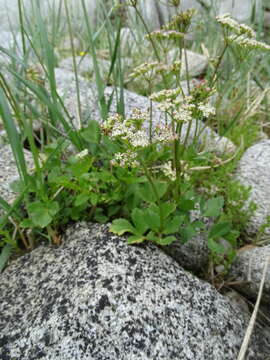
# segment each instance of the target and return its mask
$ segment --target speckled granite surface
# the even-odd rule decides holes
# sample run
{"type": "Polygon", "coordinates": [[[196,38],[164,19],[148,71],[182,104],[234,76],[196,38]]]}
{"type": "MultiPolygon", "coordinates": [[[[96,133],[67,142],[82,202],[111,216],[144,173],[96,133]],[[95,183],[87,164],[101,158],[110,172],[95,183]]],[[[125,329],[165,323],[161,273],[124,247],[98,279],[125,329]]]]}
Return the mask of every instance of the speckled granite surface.
{"type": "MultiPolygon", "coordinates": [[[[247,149],[240,160],[237,171],[237,177],[242,184],[251,188],[250,198],[249,200],[254,202],[257,204],[257,208],[251,219],[247,230],[251,233],[255,233],[259,230],[260,226],[267,222],[267,216],[270,216],[270,139],[267,140],[263,140],[247,149]]],[[[268,236],[270,233],[270,226],[264,231],[268,236]]]]}
{"type": "MultiPolygon", "coordinates": [[[[19,179],[19,176],[15,161],[10,145],[5,145],[0,148],[0,196],[4,198],[9,204],[16,198],[16,194],[10,190],[10,184],[14,181],[19,179]]],[[[25,149],[24,153],[27,166],[28,166],[30,170],[33,166],[33,162],[31,153],[25,149]]]]}
{"type": "MultiPolygon", "coordinates": [[[[231,276],[239,283],[237,287],[243,292],[250,298],[256,299],[258,295],[261,281],[263,274],[264,267],[267,260],[270,256],[270,245],[265,245],[265,246],[254,248],[248,249],[244,251],[239,252],[237,257],[230,270],[231,276]]],[[[270,311],[270,262],[267,269],[262,298],[262,301],[268,305],[270,311]]]]}
{"type": "MultiPolygon", "coordinates": [[[[77,359],[114,360],[150,360],[235,360],[247,325],[241,315],[234,310],[226,299],[219,294],[208,284],[201,281],[184,271],[170,258],[157,248],[149,244],[143,247],[132,247],[127,245],[125,239],[109,234],[105,225],[77,224],[66,231],[66,240],[59,248],[49,247],[40,247],[11,264],[0,276],[0,360],[73,360],[77,359]]],[[[253,360],[266,359],[267,347],[259,333],[255,333],[256,339],[254,339],[246,359],[253,360]]]]}

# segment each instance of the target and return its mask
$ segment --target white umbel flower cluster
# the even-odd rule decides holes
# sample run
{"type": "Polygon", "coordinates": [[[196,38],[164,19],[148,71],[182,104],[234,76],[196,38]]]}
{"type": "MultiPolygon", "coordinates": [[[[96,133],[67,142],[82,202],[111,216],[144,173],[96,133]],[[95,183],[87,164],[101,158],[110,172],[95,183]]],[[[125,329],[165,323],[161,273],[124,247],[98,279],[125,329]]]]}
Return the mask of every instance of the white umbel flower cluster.
{"type": "Polygon", "coordinates": [[[146,35],[145,38],[150,41],[150,37],[156,39],[160,41],[165,40],[178,40],[183,38],[184,36],[184,34],[180,32],[175,30],[171,30],[161,29],[162,30],[157,30],[152,32],[150,35],[146,35]]]}
{"type": "Polygon", "coordinates": [[[121,138],[127,141],[131,146],[135,148],[140,147],[144,147],[149,145],[148,136],[146,130],[142,127],[143,123],[147,121],[149,117],[149,112],[143,112],[139,109],[134,109],[132,113],[130,118],[124,119],[121,115],[117,114],[112,115],[108,118],[106,123],[102,127],[104,132],[108,134],[113,138],[121,138]]]}
{"type": "Polygon", "coordinates": [[[176,179],[176,173],[175,169],[173,169],[171,164],[172,163],[168,162],[166,163],[161,166],[161,170],[165,176],[169,178],[170,180],[175,181],[176,179]]]}
{"type": "Polygon", "coordinates": [[[114,166],[118,165],[119,166],[124,167],[126,166],[135,167],[139,166],[139,162],[136,159],[137,155],[136,152],[128,151],[130,152],[122,153],[118,153],[114,154],[114,158],[115,159],[111,160],[111,165],[114,166]]]}
{"type": "Polygon", "coordinates": [[[157,102],[170,101],[175,100],[181,93],[181,89],[179,88],[175,89],[165,89],[155,93],[151,94],[150,99],[157,102]]]}
{"type": "Polygon", "coordinates": [[[152,142],[155,143],[167,143],[171,142],[175,140],[176,136],[172,131],[172,129],[170,126],[166,125],[159,125],[157,126],[156,127],[152,138],[152,142]]]}
{"type": "Polygon", "coordinates": [[[192,116],[195,105],[191,103],[185,102],[181,96],[182,92],[180,88],[176,88],[178,89],[162,90],[156,93],[153,93],[150,97],[151,100],[158,102],[158,109],[168,114],[173,120],[177,122],[186,123],[192,121],[193,116],[192,116]]]}
{"type": "Polygon", "coordinates": [[[178,111],[173,111],[173,113],[171,115],[174,121],[175,121],[178,123],[186,123],[191,122],[193,117],[192,116],[192,112],[188,105],[184,104],[178,111]]]}
{"type": "Polygon", "coordinates": [[[227,37],[227,41],[228,41],[237,45],[240,47],[250,51],[253,50],[260,50],[269,51],[270,47],[268,44],[256,40],[256,34],[252,28],[245,24],[239,24],[238,22],[231,18],[229,14],[225,14],[217,17],[217,22],[221,24],[224,28],[229,30],[233,32],[234,34],[227,37]]]}
{"type": "Polygon", "coordinates": [[[211,104],[206,104],[200,103],[199,105],[198,103],[198,108],[202,113],[204,118],[210,118],[208,117],[213,116],[217,113],[216,112],[215,108],[210,105],[211,104]]]}
{"type": "Polygon", "coordinates": [[[151,79],[155,74],[163,72],[167,70],[167,66],[164,64],[160,62],[148,62],[144,63],[135,68],[133,72],[130,75],[131,80],[132,78],[143,77],[147,79],[151,79]]]}
{"type": "Polygon", "coordinates": [[[268,51],[270,50],[270,46],[267,44],[263,42],[258,41],[255,39],[248,38],[244,36],[237,36],[233,35],[228,38],[229,43],[230,42],[232,42],[237,45],[247,50],[261,50],[268,51]]]}
{"type": "Polygon", "coordinates": [[[144,147],[148,145],[149,144],[148,137],[145,129],[140,130],[136,129],[136,127],[130,124],[129,120],[125,120],[121,123],[115,123],[111,131],[111,137],[114,138],[120,137],[125,140],[126,140],[134,147],[144,147]]]}
{"type": "MultiPolygon", "coordinates": [[[[161,166],[160,169],[166,177],[168,177],[170,180],[175,181],[177,176],[176,174],[176,170],[172,167],[172,163],[171,162],[167,162],[161,166]]],[[[188,173],[188,164],[184,161],[180,161],[181,169],[181,171],[180,176],[183,177],[188,180],[190,177],[188,173]]]]}
{"type": "Polygon", "coordinates": [[[236,34],[239,35],[245,35],[250,38],[252,38],[256,37],[256,33],[255,32],[252,28],[245,24],[240,24],[235,20],[230,17],[230,14],[224,14],[216,17],[217,22],[221,24],[223,27],[232,31],[236,34]]]}

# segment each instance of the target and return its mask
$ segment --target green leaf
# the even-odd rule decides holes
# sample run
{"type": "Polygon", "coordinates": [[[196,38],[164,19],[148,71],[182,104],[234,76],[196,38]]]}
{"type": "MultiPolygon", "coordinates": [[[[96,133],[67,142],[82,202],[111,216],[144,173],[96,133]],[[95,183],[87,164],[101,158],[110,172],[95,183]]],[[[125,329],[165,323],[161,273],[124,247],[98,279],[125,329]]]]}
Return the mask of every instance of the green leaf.
{"type": "Polygon", "coordinates": [[[211,252],[217,254],[223,254],[225,253],[225,249],[223,245],[216,242],[213,238],[209,238],[208,241],[208,247],[211,252]]]}
{"type": "Polygon", "coordinates": [[[73,157],[72,163],[73,162],[70,166],[70,170],[71,170],[73,176],[77,177],[77,178],[88,172],[92,164],[92,160],[89,156],[85,156],[85,157],[81,159],[76,159],[75,162],[73,157]]]}
{"type": "Polygon", "coordinates": [[[161,206],[163,218],[166,219],[171,213],[175,211],[176,207],[176,204],[175,203],[171,203],[167,202],[168,203],[162,203],[161,206]]]}
{"type": "Polygon", "coordinates": [[[150,209],[146,209],[148,210],[145,212],[144,220],[145,222],[151,230],[153,230],[158,231],[160,227],[160,216],[156,213],[150,210],[150,209]]]}
{"type": "Polygon", "coordinates": [[[20,221],[20,226],[23,228],[32,228],[34,225],[31,219],[27,218],[29,219],[24,219],[21,223],[20,221]]]}
{"type": "Polygon", "coordinates": [[[127,232],[134,234],[136,233],[136,230],[128,220],[124,219],[117,219],[113,221],[111,226],[110,227],[110,231],[114,233],[114,234],[121,235],[127,232]]]}
{"type": "Polygon", "coordinates": [[[119,146],[115,141],[110,138],[106,136],[103,136],[102,139],[102,141],[106,149],[107,153],[110,153],[114,155],[115,153],[120,152],[121,148],[119,146]]]}
{"type": "Polygon", "coordinates": [[[121,210],[121,206],[119,205],[113,205],[109,207],[108,210],[108,216],[110,217],[114,215],[119,211],[121,210]]]}
{"type": "Polygon", "coordinates": [[[83,130],[81,134],[84,139],[89,142],[96,144],[98,144],[100,140],[101,136],[100,127],[98,121],[92,120],[91,120],[86,128],[84,129],[83,130]]]}
{"type": "Polygon", "coordinates": [[[162,238],[159,240],[159,245],[163,245],[164,246],[169,245],[176,241],[177,240],[175,236],[166,236],[168,237],[162,238]]]}
{"type": "Polygon", "coordinates": [[[150,204],[148,209],[154,212],[159,215],[160,211],[159,208],[160,207],[155,204],[155,203],[151,203],[153,204],[150,204]]]}
{"type": "Polygon", "coordinates": [[[181,231],[181,239],[183,242],[184,243],[191,239],[192,238],[197,234],[197,232],[193,226],[191,225],[193,224],[189,224],[182,230],[181,231]]]}
{"type": "Polygon", "coordinates": [[[193,210],[195,207],[195,201],[190,199],[182,198],[181,198],[178,204],[180,209],[180,210],[185,212],[193,210]]]}
{"type": "Polygon", "coordinates": [[[153,203],[156,201],[156,197],[150,184],[148,183],[147,183],[138,187],[138,195],[141,199],[147,203],[153,203]]]}
{"type": "Polygon", "coordinates": [[[25,183],[21,180],[17,180],[13,181],[10,185],[10,188],[13,192],[18,193],[22,193],[24,191],[25,187],[25,183]]]}
{"type": "Polygon", "coordinates": [[[216,217],[220,215],[224,204],[224,198],[222,197],[217,197],[215,198],[209,199],[206,203],[204,207],[203,216],[210,217],[216,217]]]}
{"type": "Polygon", "coordinates": [[[98,222],[103,224],[107,222],[108,222],[109,218],[105,215],[100,213],[97,214],[96,213],[94,219],[98,222]]]}
{"type": "Polygon", "coordinates": [[[130,236],[128,239],[128,244],[136,244],[141,243],[145,241],[145,237],[140,235],[132,235],[134,236],[130,236]]]}
{"type": "Polygon", "coordinates": [[[160,200],[166,192],[168,188],[168,186],[167,182],[161,181],[155,181],[154,184],[160,200]]]}
{"type": "Polygon", "coordinates": [[[227,222],[221,222],[223,223],[218,223],[213,225],[209,232],[208,238],[214,238],[216,239],[221,237],[227,234],[231,231],[231,223],[227,222]]]}
{"type": "Polygon", "coordinates": [[[152,231],[147,234],[146,239],[152,242],[157,243],[160,241],[160,238],[152,231]]]}
{"type": "Polygon", "coordinates": [[[49,212],[52,216],[56,215],[56,214],[59,210],[59,206],[58,202],[54,201],[55,202],[51,202],[47,204],[47,208],[49,212]]]}
{"type": "Polygon", "coordinates": [[[86,203],[89,199],[89,194],[79,194],[75,199],[74,204],[75,206],[79,206],[86,203]]]}
{"type": "Polygon", "coordinates": [[[144,211],[137,208],[136,208],[134,209],[133,210],[131,216],[136,229],[136,233],[142,235],[143,235],[148,228],[148,226],[145,221],[145,214],[147,210],[144,210],[144,211]]]}
{"type": "Polygon", "coordinates": [[[180,230],[179,229],[183,222],[184,218],[183,216],[176,216],[171,219],[167,219],[169,220],[165,221],[165,225],[164,234],[169,234],[176,233],[180,230]]]}
{"type": "Polygon", "coordinates": [[[30,204],[27,208],[29,215],[30,219],[33,221],[34,225],[41,227],[45,227],[51,223],[53,219],[53,218],[59,210],[59,206],[57,202],[53,201],[55,202],[48,203],[36,202],[30,204]]]}
{"type": "Polygon", "coordinates": [[[151,184],[150,183],[146,183],[138,187],[138,194],[141,198],[143,200],[148,203],[153,203],[162,197],[166,192],[168,187],[168,185],[166,182],[156,181],[154,183],[156,194],[151,184]]]}
{"type": "Polygon", "coordinates": [[[99,198],[99,196],[95,193],[91,193],[90,196],[90,201],[93,206],[97,205],[99,198]]]}
{"type": "Polygon", "coordinates": [[[196,229],[205,229],[206,225],[205,223],[199,220],[196,220],[192,222],[193,227],[196,229]]]}
{"type": "Polygon", "coordinates": [[[227,234],[223,235],[223,236],[226,240],[227,241],[233,246],[236,247],[237,243],[237,239],[240,235],[240,232],[236,230],[232,230],[227,234]]]}

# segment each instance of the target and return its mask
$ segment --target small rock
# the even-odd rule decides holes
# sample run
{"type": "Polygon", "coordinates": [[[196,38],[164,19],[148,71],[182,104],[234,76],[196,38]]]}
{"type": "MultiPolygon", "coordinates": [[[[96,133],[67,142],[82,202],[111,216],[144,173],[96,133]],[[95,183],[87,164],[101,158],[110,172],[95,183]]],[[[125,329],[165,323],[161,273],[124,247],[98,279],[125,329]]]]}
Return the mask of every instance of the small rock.
{"type": "MultiPolygon", "coordinates": [[[[83,76],[87,75],[88,76],[93,76],[94,72],[94,66],[92,58],[88,56],[76,56],[75,60],[77,68],[78,73],[82,75],[83,76]]],[[[110,62],[106,60],[102,59],[98,59],[99,68],[104,78],[105,79],[109,72],[110,66],[110,62]]],[[[73,59],[72,57],[68,57],[64,59],[59,63],[59,67],[66,70],[73,71],[73,59]]]]}
{"type": "Polygon", "coordinates": [[[245,317],[248,322],[249,320],[251,315],[248,304],[247,303],[243,297],[237,292],[233,290],[229,290],[231,291],[227,291],[224,295],[230,300],[230,302],[236,311],[240,311],[245,317]]]}
{"type": "MultiPolygon", "coordinates": [[[[258,295],[259,289],[264,267],[267,259],[270,257],[270,245],[264,245],[266,246],[250,248],[244,251],[239,252],[237,257],[230,270],[230,274],[239,284],[235,285],[239,291],[243,292],[247,297],[251,298],[256,299],[258,295]]],[[[264,286],[262,298],[262,302],[269,304],[270,300],[270,261],[269,261],[267,273],[264,286]]]]}
{"type": "MultiPolygon", "coordinates": [[[[187,58],[185,61],[185,56],[183,53],[181,60],[182,63],[181,76],[183,79],[186,75],[187,71],[188,68],[188,73],[189,77],[195,77],[201,75],[205,70],[208,64],[208,58],[204,55],[192,52],[193,51],[187,50],[186,55],[187,58]],[[187,62],[188,66],[186,68],[186,61],[187,59],[187,62]]],[[[179,49],[172,49],[168,54],[168,59],[169,63],[173,63],[175,60],[179,60],[180,56],[179,49]]]]}
{"type": "MultiPolygon", "coordinates": [[[[251,201],[256,203],[257,208],[251,219],[247,229],[250,234],[256,233],[260,228],[263,225],[267,222],[267,218],[270,214],[270,139],[266,140],[263,140],[246,150],[239,163],[236,176],[239,181],[244,185],[251,188],[251,191],[248,203],[251,201]]],[[[270,229],[268,226],[265,230],[265,235],[270,234],[270,229]]]]}

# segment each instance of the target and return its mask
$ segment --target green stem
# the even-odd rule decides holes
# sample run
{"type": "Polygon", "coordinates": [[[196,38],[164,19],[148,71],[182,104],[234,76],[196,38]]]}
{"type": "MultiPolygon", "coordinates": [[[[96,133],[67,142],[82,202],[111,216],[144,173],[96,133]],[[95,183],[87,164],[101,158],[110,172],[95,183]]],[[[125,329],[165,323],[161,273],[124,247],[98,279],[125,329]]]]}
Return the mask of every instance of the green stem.
{"type": "Polygon", "coordinates": [[[147,167],[142,161],[140,161],[146,176],[149,181],[150,184],[157,199],[158,206],[159,208],[160,220],[160,224],[161,226],[160,231],[163,232],[164,226],[163,212],[161,207],[161,203],[157,190],[150,173],[147,167]]]}
{"type": "Polygon", "coordinates": [[[228,47],[228,43],[226,41],[225,46],[222,52],[219,57],[218,62],[216,66],[212,77],[209,83],[210,87],[213,87],[215,84],[218,78],[217,76],[216,76],[222,60],[228,47]]]}
{"type": "Polygon", "coordinates": [[[172,119],[172,129],[174,136],[175,134],[175,139],[173,142],[173,168],[175,169],[176,175],[176,179],[175,198],[176,203],[180,195],[180,183],[181,171],[181,167],[179,157],[180,140],[179,140],[181,133],[182,126],[178,124],[175,130],[175,122],[173,118],[172,119]]]}
{"type": "Polygon", "coordinates": [[[150,145],[152,142],[152,135],[153,119],[153,113],[152,115],[153,109],[153,103],[151,99],[150,100],[150,110],[149,108],[150,114],[150,121],[149,128],[150,126],[149,131],[149,135],[150,145]]]}
{"type": "Polygon", "coordinates": [[[187,52],[185,44],[185,40],[183,38],[183,46],[184,54],[185,66],[186,78],[187,84],[188,94],[190,94],[190,85],[189,72],[188,65],[187,52]]]}
{"type": "MultiPolygon", "coordinates": [[[[157,62],[161,62],[161,58],[160,58],[158,50],[154,41],[151,35],[151,33],[143,17],[135,4],[133,5],[132,5],[135,10],[135,11],[143,25],[145,29],[154,51],[156,59],[159,61],[157,62]]],[[[161,74],[165,87],[167,87],[167,82],[166,78],[162,72],[161,74]]]]}
{"type": "Polygon", "coordinates": [[[176,180],[175,197],[175,201],[177,202],[179,198],[180,194],[181,172],[181,168],[179,156],[179,151],[180,143],[178,139],[176,139],[174,140],[173,151],[174,163],[176,175],[176,180]]]}
{"type": "MultiPolygon", "coordinates": [[[[22,42],[23,54],[24,67],[23,68],[23,73],[25,76],[26,71],[25,67],[26,55],[26,45],[24,27],[23,16],[22,5],[21,0],[18,0],[19,19],[21,38],[22,42]]],[[[26,88],[25,86],[23,87],[24,97],[26,97],[26,88]]],[[[23,106],[24,111],[24,115],[26,113],[26,109],[25,102],[23,106]]]]}

